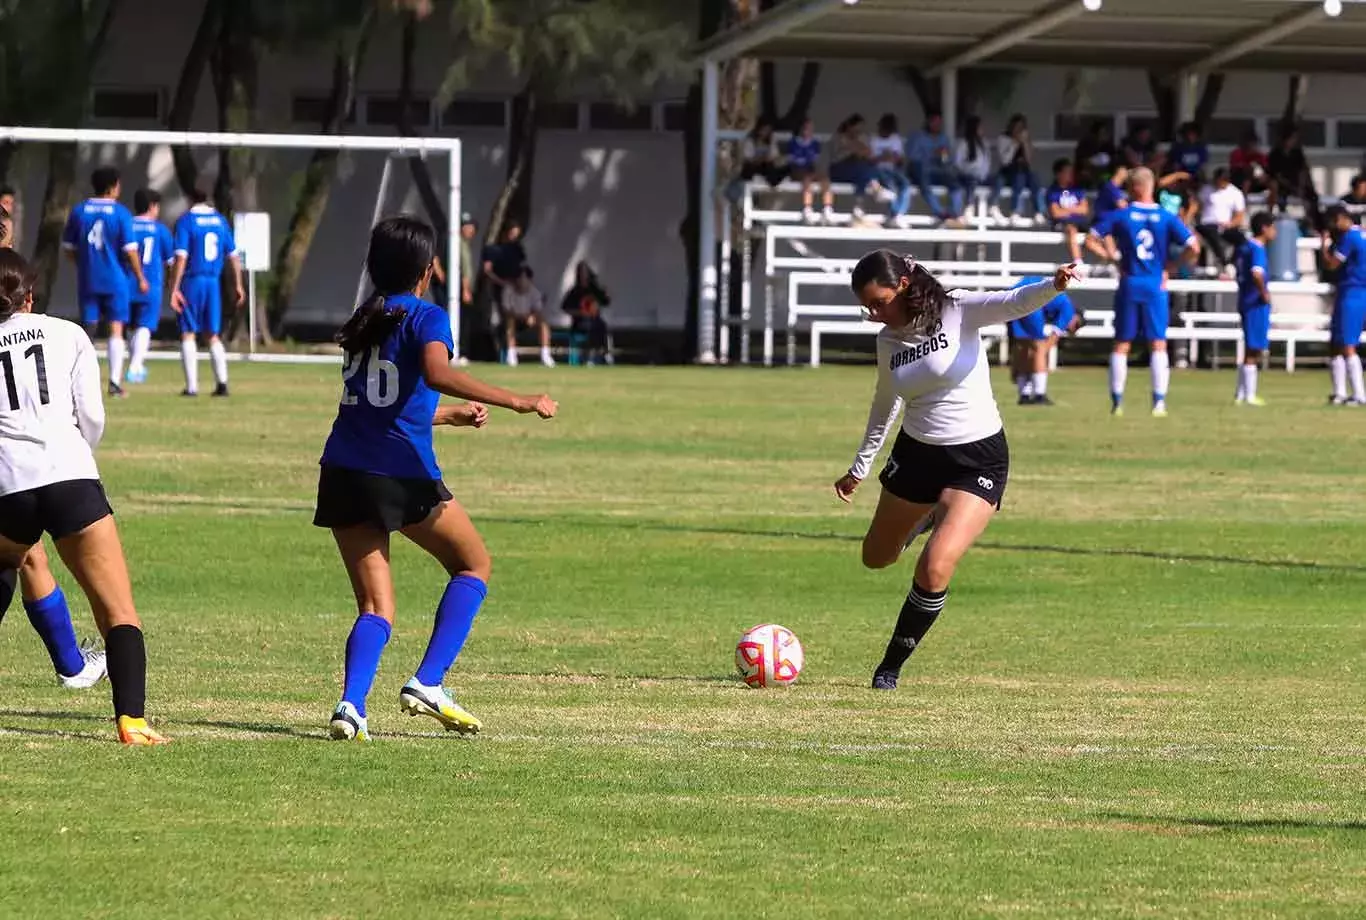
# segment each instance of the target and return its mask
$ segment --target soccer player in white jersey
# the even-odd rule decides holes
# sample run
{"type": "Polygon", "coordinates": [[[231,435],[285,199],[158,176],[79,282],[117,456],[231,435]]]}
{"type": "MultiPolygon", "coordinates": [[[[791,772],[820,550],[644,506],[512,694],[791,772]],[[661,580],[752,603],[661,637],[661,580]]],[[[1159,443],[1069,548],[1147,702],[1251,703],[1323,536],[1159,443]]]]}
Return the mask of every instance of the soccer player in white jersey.
{"type": "Polygon", "coordinates": [[[105,643],[119,740],[130,745],[162,744],[165,740],[145,720],[145,648],[122,547],[92,452],[103,434],[104,418],[98,363],[89,337],[74,323],[32,313],[34,272],[25,260],[12,250],[0,250],[0,614],[8,608],[14,594],[15,574],[46,532],[52,537],[58,551],[87,596],[105,643]]]}
{"type": "Polygon", "coordinates": [[[862,561],[870,569],[884,568],[896,562],[915,535],[933,526],[933,533],[919,557],[911,587],[882,660],[873,673],[873,689],[895,690],[902,666],[943,609],[949,583],[961,558],[984,530],[1001,504],[1009,472],[1009,453],[1001,418],[994,398],[980,328],[1028,316],[1051,301],[1079,276],[1075,264],[1060,266],[1051,279],[1001,292],[948,291],[911,257],[880,249],[863,257],[852,272],[852,287],[871,321],[885,325],[877,337],[877,384],[864,437],[851,469],[834,484],[837,496],[847,503],[865,478],[899,412],[904,411],[900,432],[880,478],[882,493],[862,546],[862,561]]]}

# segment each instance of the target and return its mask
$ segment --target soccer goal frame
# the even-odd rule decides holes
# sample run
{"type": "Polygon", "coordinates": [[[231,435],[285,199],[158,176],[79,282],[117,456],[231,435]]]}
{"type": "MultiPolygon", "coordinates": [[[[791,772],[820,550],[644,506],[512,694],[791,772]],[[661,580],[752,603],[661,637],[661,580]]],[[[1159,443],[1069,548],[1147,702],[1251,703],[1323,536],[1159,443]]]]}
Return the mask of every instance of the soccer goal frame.
{"type": "MultiPolygon", "coordinates": [[[[462,205],[462,141],[458,138],[215,132],[183,132],[106,129],[67,129],[0,125],[0,141],[40,143],[103,144],[138,144],[152,146],[185,146],[217,149],[239,147],[270,149],[292,149],[383,152],[387,154],[386,175],[392,158],[402,156],[444,155],[448,158],[449,180],[447,203],[449,232],[445,262],[451,332],[456,357],[461,354],[461,272],[457,227],[462,205]]],[[[317,361],[317,356],[256,355],[255,309],[249,311],[249,354],[237,356],[240,360],[317,361]]]]}

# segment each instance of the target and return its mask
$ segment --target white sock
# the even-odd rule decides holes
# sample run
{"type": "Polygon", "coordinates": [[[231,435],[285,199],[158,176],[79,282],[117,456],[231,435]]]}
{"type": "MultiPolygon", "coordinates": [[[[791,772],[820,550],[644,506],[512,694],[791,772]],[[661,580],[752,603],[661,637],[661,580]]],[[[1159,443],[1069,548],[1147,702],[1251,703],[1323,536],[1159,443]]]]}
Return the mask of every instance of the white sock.
{"type": "Polygon", "coordinates": [[[151,330],[145,327],[139,327],[132,332],[130,349],[129,372],[135,374],[140,373],[144,368],[146,356],[150,348],[151,330]]]}
{"type": "Polygon", "coordinates": [[[1249,401],[1255,399],[1257,393],[1258,375],[1258,365],[1245,363],[1241,367],[1241,380],[1240,387],[1241,397],[1249,401]]]}
{"type": "Polygon", "coordinates": [[[1347,394],[1347,365],[1345,356],[1337,355],[1330,360],[1330,371],[1334,398],[1345,399],[1347,394]]]}
{"type": "Polygon", "coordinates": [[[1153,397],[1155,403],[1165,401],[1170,379],[1170,362],[1168,352],[1164,351],[1153,351],[1150,358],[1150,363],[1153,397]]]}
{"type": "Polygon", "coordinates": [[[1366,402],[1366,382],[1363,378],[1363,367],[1362,360],[1359,354],[1353,354],[1347,358],[1347,369],[1352,389],[1353,397],[1360,402],[1366,402]]]}
{"type": "Polygon", "coordinates": [[[194,339],[181,339],[181,356],[187,391],[191,393],[198,393],[197,372],[197,347],[194,339]]]}
{"type": "Polygon", "coordinates": [[[1112,353],[1110,357],[1109,376],[1111,396],[1117,399],[1122,399],[1127,380],[1128,364],[1128,358],[1127,354],[1112,353]]]}
{"type": "Polygon", "coordinates": [[[126,343],[122,337],[115,337],[111,335],[107,343],[107,350],[110,378],[110,383],[116,385],[122,383],[126,353],[126,343]]]}
{"type": "Polygon", "coordinates": [[[211,362],[215,382],[220,385],[226,385],[228,381],[228,369],[226,351],[221,340],[214,340],[209,347],[211,362]]]}
{"type": "Polygon", "coordinates": [[[1048,374],[1045,372],[1035,372],[1032,376],[1032,388],[1035,395],[1040,396],[1046,395],[1048,374]]]}

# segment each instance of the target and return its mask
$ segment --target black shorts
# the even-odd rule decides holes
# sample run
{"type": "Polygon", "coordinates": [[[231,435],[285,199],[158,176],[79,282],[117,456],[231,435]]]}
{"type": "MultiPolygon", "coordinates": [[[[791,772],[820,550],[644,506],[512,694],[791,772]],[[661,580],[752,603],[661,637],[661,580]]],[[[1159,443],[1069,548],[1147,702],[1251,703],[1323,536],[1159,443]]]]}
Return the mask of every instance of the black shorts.
{"type": "Polygon", "coordinates": [[[329,465],[321,465],[314,525],[326,528],[344,528],[369,524],[389,532],[422,522],[441,504],[452,499],[452,495],[441,480],[398,478],[356,471],[329,465]]]}
{"type": "Polygon", "coordinates": [[[78,532],[113,513],[101,482],[92,478],[58,482],[32,489],[0,496],[0,534],[15,543],[30,545],[37,543],[45,531],[55,540],[78,532]]]}
{"type": "Polygon", "coordinates": [[[1009,471],[1009,451],[1004,429],[982,440],[958,445],[938,446],[920,442],[901,431],[880,477],[881,485],[893,495],[915,504],[932,504],[938,501],[943,490],[950,488],[974,494],[1000,508],[1006,488],[1009,471]]]}

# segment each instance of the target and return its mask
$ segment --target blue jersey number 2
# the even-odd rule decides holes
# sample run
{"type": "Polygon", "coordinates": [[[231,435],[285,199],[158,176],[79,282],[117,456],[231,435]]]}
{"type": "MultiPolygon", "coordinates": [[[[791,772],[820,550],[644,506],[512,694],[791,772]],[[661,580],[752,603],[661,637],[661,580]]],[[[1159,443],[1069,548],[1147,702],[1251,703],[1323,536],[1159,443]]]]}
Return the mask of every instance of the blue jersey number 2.
{"type": "Polygon", "coordinates": [[[380,347],[372,347],[368,353],[355,353],[350,356],[343,370],[344,391],[341,401],[342,406],[357,405],[360,399],[345,386],[361,371],[362,365],[366,365],[365,386],[366,403],[376,408],[387,408],[397,401],[399,394],[398,368],[394,363],[380,358],[380,347]]]}

